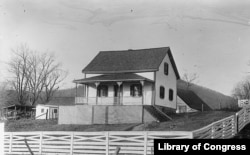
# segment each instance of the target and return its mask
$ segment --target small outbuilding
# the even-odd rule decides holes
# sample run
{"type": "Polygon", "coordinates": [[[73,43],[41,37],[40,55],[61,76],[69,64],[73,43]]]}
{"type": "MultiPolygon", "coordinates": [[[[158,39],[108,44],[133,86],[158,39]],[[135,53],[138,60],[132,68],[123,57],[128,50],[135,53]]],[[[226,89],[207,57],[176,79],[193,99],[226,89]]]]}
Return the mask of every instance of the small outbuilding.
{"type": "Polygon", "coordinates": [[[58,117],[59,110],[59,106],[67,106],[74,105],[75,101],[75,98],[73,97],[56,97],[52,99],[52,100],[45,104],[38,104],[36,107],[36,114],[35,118],[38,119],[57,119],[58,117]]]}

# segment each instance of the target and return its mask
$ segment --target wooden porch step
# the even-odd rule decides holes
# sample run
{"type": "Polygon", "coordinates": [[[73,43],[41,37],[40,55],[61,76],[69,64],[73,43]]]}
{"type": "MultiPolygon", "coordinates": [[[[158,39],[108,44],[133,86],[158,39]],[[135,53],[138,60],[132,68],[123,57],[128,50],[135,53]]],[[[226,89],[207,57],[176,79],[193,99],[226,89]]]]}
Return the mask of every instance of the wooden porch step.
{"type": "Polygon", "coordinates": [[[145,105],[143,106],[145,110],[146,110],[156,119],[160,122],[163,122],[168,121],[173,119],[171,118],[164,113],[156,107],[152,106],[147,106],[145,105]]]}

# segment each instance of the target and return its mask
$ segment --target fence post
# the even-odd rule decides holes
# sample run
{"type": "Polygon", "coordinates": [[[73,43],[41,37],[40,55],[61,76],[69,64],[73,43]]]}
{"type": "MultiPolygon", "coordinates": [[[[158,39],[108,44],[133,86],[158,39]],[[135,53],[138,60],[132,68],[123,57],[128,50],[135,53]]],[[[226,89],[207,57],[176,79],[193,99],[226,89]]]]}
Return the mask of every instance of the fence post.
{"type": "Polygon", "coordinates": [[[39,154],[42,154],[42,142],[43,132],[40,132],[39,141],[39,154]]]}
{"type": "Polygon", "coordinates": [[[73,148],[74,136],[74,132],[73,132],[69,135],[71,136],[70,149],[70,155],[73,155],[73,148]]]}
{"type": "Polygon", "coordinates": [[[231,121],[232,131],[232,136],[235,136],[236,132],[235,125],[235,117],[232,117],[231,121]]]}
{"type": "Polygon", "coordinates": [[[12,151],[12,142],[13,136],[13,132],[10,133],[10,138],[9,149],[9,153],[13,152],[12,151]]]}
{"type": "Polygon", "coordinates": [[[147,137],[148,133],[146,132],[144,132],[144,155],[147,155],[147,141],[148,135],[147,137]]]}
{"type": "Polygon", "coordinates": [[[236,113],[235,118],[235,130],[237,134],[239,131],[238,117],[238,113],[236,113]]]}
{"type": "Polygon", "coordinates": [[[109,132],[107,132],[105,133],[106,141],[106,155],[109,155],[109,132]]]}
{"type": "Polygon", "coordinates": [[[222,139],[224,139],[225,135],[225,121],[223,121],[222,124],[222,139]]]}
{"type": "Polygon", "coordinates": [[[212,123],[211,132],[211,139],[214,139],[214,131],[215,133],[214,128],[214,123],[212,123]]]}
{"type": "Polygon", "coordinates": [[[246,108],[244,106],[244,120],[243,118],[244,122],[244,127],[246,124],[246,108]]]}

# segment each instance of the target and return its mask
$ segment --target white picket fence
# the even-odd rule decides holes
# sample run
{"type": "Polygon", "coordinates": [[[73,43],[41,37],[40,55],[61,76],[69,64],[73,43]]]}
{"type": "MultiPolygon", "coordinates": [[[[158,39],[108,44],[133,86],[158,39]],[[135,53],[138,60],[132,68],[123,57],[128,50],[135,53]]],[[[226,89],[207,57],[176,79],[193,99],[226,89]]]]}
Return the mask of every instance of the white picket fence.
{"type": "Polygon", "coordinates": [[[4,140],[4,150],[5,154],[29,154],[29,151],[24,141],[26,139],[31,149],[34,154],[70,154],[68,155],[77,154],[94,154],[98,155],[105,154],[107,155],[115,153],[116,147],[120,147],[120,153],[138,155],[153,154],[153,139],[168,139],[172,138],[179,139],[192,139],[192,132],[181,132],[177,131],[169,132],[162,131],[156,132],[145,132],[147,131],[139,132],[120,132],[115,132],[6,132],[4,140]]]}
{"type": "Polygon", "coordinates": [[[236,114],[223,119],[212,123],[200,129],[193,131],[193,138],[196,139],[226,139],[234,137],[237,133],[243,129],[246,125],[250,123],[250,106],[247,106],[243,108],[238,112],[236,114]]]}
{"type": "Polygon", "coordinates": [[[233,115],[224,119],[214,122],[211,124],[200,129],[193,131],[193,135],[195,139],[226,139],[234,137],[236,133],[237,133],[235,124],[236,122],[236,117],[233,115]]]}
{"type": "Polygon", "coordinates": [[[153,139],[158,139],[225,139],[234,137],[237,132],[244,128],[250,121],[250,105],[237,112],[236,114],[215,122],[209,125],[197,130],[188,132],[176,131],[131,131],[123,132],[119,131],[101,132],[31,132],[4,132],[4,154],[29,154],[29,150],[25,144],[25,138],[33,153],[39,155],[44,154],[63,154],[67,155],[78,154],[84,155],[85,154],[98,155],[103,154],[108,155],[114,153],[116,148],[120,146],[120,153],[123,154],[144,155],[148,155],[153,154],[153,139]]]}

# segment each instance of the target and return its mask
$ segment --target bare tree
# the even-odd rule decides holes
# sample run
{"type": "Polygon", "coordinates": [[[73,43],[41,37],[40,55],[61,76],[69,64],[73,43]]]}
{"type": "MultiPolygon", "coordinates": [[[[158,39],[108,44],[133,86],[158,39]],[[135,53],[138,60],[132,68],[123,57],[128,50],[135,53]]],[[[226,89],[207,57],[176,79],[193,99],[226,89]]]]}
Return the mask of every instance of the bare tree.
{"type": "Polygon", "coordinates": [[[182,78],[186,83],[187,89],[194,83],[195,83],[198,78],[198,77],[197,73],[191,73],[193,74],[185,73],[184,73],[182,78]]]}
{"type": "Polygon", "coordinates": [[[234,88],[232,92],[233,97],[237,98],[238,99],[250,99],[250,82],[249,77],[247,78],[242,81],[241,81],[238,83],[237,84],[234,88]]]}
{"type": "MultiPolygon", "coordinates": [[[[16,86],[17,85],[25,85],[21,88],[25,88],[24,93],[25,91],[26,98],[21,102],[18,100],[20,103],[25,103],[23,102],[27,100],[27,96],[33,106],[39,99],[43,99],[41,100],[47,102],[50,100],[54,93],[59,87],[60,82],[66,77],[66,74],[63,74],[63,70],[61,69],[61,65],[55,61],[55,59],[54,55],[50,54],[47,52],[41,53],[30,50],[26,45],[25,48],[25,52],[18,50],[13,51],[15,57],[20,55],[24,57],[26,59],[21,59],[17,61],[18,60],[14,59],[10,63],[11,73],[16,73],[12,75],[14,75],[14,79],[19,79],[20,75],[18,74],[21,74],[22,79],[20,80],[12,80],[15,82],[12,82],[14,87],[17,92],[18,90],[16,86]],[[24,80],[24,84],[15,84],[17,83],[21,83],[18,81],[22,81],[23,78],[24,80]],[[25,65],[21,65],[21,67],[19,64],[27,64],[25,65]],[[20,67],[14,67],[16,66],[20,66],[20,67]]],[[[22,48],[23,44],[21,47],[22,48]]],[[[19,96],[22,94],[18,95],[19,96]]]]}
{"type": "Polygon", "coordinates": [[[7,83],[5,82],[1,82],[0,85],[0,108],[7,100],[6,94],[7,88],[7,83]]]}
{"type": "Polygon", "coordinates": [[[22,46],[15,48],[17,49],[12,49],[13,56],[8,64],[9,68],[8,67],[9,71],[13,76],[9,81],[16,92],[17,96],[17,100],[21,105],[25,104],[28,98],[28,90],[29,80],[31,79],[27,79],[29,73],[28,68],[29,70],[29,62],[28,62],[30,50],[25,44],[20,45],[22,46]]]}
{"type": "Polygon", "coordinates": [[[69,73],[63,70],[57,69],[54,70],[49,74],[48,74],[46,78],[44,87],[45,89],[44,101],[46,102],[50,101],[52,97],[53,97],[55,93],[59,88],[59,83],[60,83],[65,79],[68,74],[69,73]]]}

